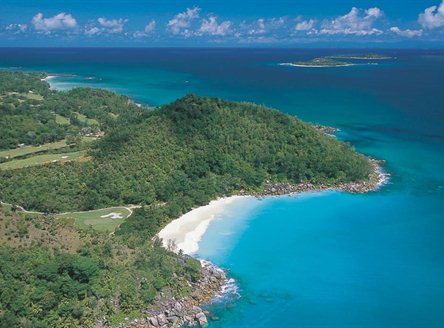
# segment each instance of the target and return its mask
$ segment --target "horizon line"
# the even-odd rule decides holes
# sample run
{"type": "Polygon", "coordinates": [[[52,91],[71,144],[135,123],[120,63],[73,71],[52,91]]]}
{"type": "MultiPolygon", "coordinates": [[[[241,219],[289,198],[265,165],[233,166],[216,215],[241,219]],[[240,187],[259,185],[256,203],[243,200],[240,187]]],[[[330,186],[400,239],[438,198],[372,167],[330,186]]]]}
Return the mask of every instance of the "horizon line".
{"type": "Polygon", "coordinates": [[[360,50],[364,49],[387,50],[444,50],[444,46],[434,47],[420,47],[416,46],[400,47],[376,47],[372,46],[364,47],[327,47],[323,46],[315,47],[304,47],[282,46],[223,46],[219,47],[209,46],[105,46],[44,46],[0,46],[0,49],[215,49],[213,50],[222,49],[273,49],[296,50],[311,50],[315,49],[324,50],[360,50]]]}

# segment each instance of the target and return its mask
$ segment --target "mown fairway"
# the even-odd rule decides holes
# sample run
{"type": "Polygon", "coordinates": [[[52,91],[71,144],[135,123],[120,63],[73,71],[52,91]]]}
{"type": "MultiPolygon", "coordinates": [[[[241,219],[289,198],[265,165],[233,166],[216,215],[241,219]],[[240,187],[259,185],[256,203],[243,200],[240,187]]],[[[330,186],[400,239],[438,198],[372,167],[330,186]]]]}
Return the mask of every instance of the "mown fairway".
{"type": "Polygon", "coordinates": [[[67,146],[66,140],[62,140],[56,142],[48,143],[38,146],[26,146],[19,148],[0,151],[0,157],[11,158],[23,156],[35,153],[40,152],[59,149],[67,146]]]}
{"type": "Polygon", "coordinates": [[[78,160],[86,159],[86,151],[79,151],[77,152],[64,153],[56,154],[51,154],[39,155],[33,156],[29,158],[18,160],[14,160],[3,163],[0,164],[0,170],[16,169],[38,165],[50,163],[63,162],[78,160]]]}
{"type": "Polygon", "coordinates": [[[111,207],[113,208],[108,208],[89,211],[81,212],[77,212],[65,213],[56,215],[57,218],[74,219],[74,223],[78,228],[82,229],[86,229],[90,227],[98,231],[112,232],[127,218],[132,214],[131,210],[125,207],[111,207]]]}

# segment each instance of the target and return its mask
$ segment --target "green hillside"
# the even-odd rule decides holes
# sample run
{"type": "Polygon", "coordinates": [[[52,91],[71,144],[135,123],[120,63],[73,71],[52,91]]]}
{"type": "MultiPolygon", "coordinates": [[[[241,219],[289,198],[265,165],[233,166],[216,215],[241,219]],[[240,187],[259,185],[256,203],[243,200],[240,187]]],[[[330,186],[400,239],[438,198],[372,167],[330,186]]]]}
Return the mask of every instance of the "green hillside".
{"type": "Polygon", "coordinates": [[[150,112],[146,111],[138,121],[122,124],[112,130],[89,152],[93,159],[85,163],[67,163],[63,165],[47,165],[11,171],[1,171],[0,176],[0,197],[7,202],[20,204],[26,208],[49,212],[90,209],[127,204],[152,204],[157,202],[176,203],[182,211],[205,203],[218,196],[231,194],[241,189],[259,191],[265,180],[298,182],[309,181],[316,183],[336,183],[365,179],[371,171],[367,159],[353,150],[350,146],[325,135],[294,117],[264,107],[246,103],[232,103],[221,100],[190,95],[171,104],[150,112]]]}
{"type": "Polygon", "coordinates": [[[189,281],[195,281],[199,276],[199,262],[188,257],[181,257],[162,248],[159,242],[146,241],[145,245],[136,249],[131,249],[119,240],[110,238],[108,234],[102,234],[91,231],[78,231],[67,222],[57,221],[50,217],[39,216],[17,213],[0,206],[0,298],[0,327],[10,328],[17,327],[93,327],[96,320],[105,316],[111,324],[122,322],[126,316],[141,318],[143,310],[152,302],[159,291],[166,290],[178,297],[190,294],[189,281]]]}

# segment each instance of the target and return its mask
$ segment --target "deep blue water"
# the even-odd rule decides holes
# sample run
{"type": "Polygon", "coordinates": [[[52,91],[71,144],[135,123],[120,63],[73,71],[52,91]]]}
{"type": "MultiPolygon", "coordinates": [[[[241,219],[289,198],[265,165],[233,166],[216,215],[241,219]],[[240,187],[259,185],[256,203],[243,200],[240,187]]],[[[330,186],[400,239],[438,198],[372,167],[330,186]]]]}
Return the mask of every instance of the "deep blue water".
{"type": "Polygon", "coordinates": [[[211,327],[444,327],[444,50],[377,50],[397,58],[379,64],[337,68],[299,68],[279,66],[278,63],[332,54],[336,50],[251,49],[0,49],[0,66],[77,75],[57,77],[52,83],[61,88],[84,85],[103,87],[127,94],[137,101],[156,106],[192,92],[235,100],[246,100],[268,105],[306,120],[339,127],[342,131],[337,136],[350,142],[361,152],[387,161],[386,168],[392,175],[390,183],[377,192],[366,195],[355,195],[333,192],[249,201],[248,205],[235,205],[211,224],[201,243],[198,255],[226,268],[237,281],[242,295],[229,309],[223,304],[212,305],[211,310],[221,318],[211,327]]]}

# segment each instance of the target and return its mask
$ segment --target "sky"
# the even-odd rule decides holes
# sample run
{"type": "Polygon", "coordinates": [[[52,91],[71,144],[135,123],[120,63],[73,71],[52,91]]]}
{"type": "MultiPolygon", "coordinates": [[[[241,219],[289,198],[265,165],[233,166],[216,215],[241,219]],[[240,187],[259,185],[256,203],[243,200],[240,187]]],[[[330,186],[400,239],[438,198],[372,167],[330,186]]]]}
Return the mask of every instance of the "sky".
{"type": "Polygon", "coordinates": [[[26,0],[0,0],[0,47],[21,46],[100,46],[155,47],[173,46],[256,47],[317,47],[444,47],[444,0],[274,0],[194,0],[26,0]]]}

